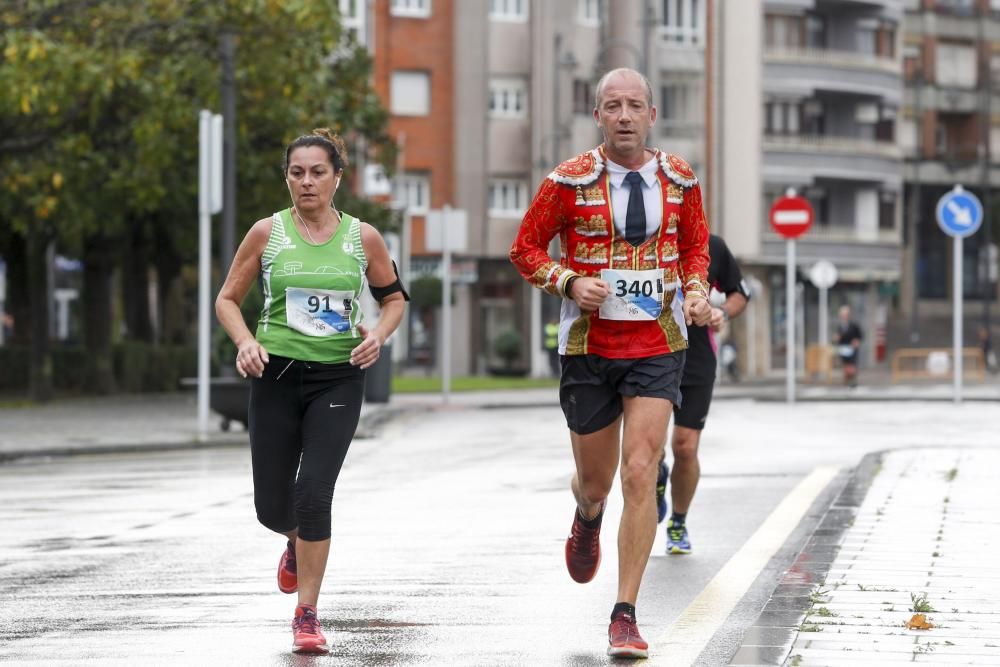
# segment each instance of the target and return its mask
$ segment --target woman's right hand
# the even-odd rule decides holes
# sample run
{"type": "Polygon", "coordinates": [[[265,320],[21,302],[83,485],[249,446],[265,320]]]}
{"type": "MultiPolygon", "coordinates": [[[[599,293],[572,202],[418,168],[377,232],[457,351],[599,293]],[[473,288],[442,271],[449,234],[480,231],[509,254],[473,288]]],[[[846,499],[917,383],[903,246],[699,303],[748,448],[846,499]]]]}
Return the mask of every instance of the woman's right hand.
{"type": "Polygon", "coordinates": [[[270,361],[267,352],[255,339],[251,339],[238,346],[238,351],[236,361],[236,369],[240,375],[244,378],[250,375],[258,378],[262,376],[265,365],[270,361]]]}

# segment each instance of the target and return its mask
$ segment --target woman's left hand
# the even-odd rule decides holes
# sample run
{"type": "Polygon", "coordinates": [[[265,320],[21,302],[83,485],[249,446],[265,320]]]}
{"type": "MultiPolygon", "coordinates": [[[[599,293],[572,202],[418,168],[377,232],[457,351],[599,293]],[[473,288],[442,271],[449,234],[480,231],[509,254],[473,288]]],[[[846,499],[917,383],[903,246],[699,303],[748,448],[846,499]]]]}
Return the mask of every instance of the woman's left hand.
{"type": "Polygon", "coordinates": [[[351,354],[350,363],[363,369],[367,369],[377,361],[380,355],[381,348],[384,342],[374,331],[368,329],[362,325],[358,325],[358,331],[364,339],[361,344],[354,348],[351,354]]]}

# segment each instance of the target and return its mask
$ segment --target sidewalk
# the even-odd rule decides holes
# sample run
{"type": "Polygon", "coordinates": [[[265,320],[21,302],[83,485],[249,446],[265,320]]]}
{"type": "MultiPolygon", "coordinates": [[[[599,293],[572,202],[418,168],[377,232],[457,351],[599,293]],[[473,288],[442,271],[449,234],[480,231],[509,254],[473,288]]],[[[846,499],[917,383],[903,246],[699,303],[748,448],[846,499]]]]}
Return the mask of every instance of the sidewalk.
{"type": "MultiPolygon", "coordinates": [[[[46,405],[18,407],[0,407],[0,463],[25,456],[43,456],[219,446],[244,446],[248,440],[240,424],[233,424],[231,432],[219,429],[220,418],[214,412],[210,414],[209,431],[204,438],[198,438],[196,416],[196,395],[192,393],[152,394],[58,400],[46,405]]],[[[388,403],[364,403],[357,438],[373,437],[382,423],[403,412],[445,409],[558,406],[558,390],[554,388],[464,392],[451,392],[446,404],[441,393],[395,393],[388,403]]],[[[953,401],[951,383],[898,385],[889,385],[887,374],[870,371],[862,375],[862,385],[854,389],[838,385],[797,383],[796,401],[899,401],[914,400],[953,401]]],[[[785,381],[778,379],[738,383],[721,382],[716,385],[715,398],[784,401],[786,397],[785,381]]],[[[985,383],[969,383],[963,387],[963,400],[1000,402],[1000,377],[990,375],[985,383]]]]}
{"type": "Polygon", "coordinates": [[[846,666],[902,663],[1000,665],[1000,567],[994,557],[1000,547],[1000,519],[996,512],[996,471],[1000,463],[1000,452],[991,449],[945,448],[896,451],[868,456],[785,576],[730,664],[735,665],[846,666]]]}

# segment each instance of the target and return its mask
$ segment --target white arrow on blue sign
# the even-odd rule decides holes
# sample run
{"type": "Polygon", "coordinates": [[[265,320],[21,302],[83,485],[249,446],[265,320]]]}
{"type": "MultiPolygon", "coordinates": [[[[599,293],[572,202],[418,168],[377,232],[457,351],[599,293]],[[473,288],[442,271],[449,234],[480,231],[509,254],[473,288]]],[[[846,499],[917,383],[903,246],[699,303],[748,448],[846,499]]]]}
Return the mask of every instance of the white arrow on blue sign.
{"type": "Polygon", "coordinates": [[[978,230],[983,220],[983,208],[979,199],[972,193],[966,190],[960,185],[956,185],[953,189],[941,197],[936,208],[936,216],[939,227],[948,235],[958,238],[964,238],[973,234],[978,230]]]}

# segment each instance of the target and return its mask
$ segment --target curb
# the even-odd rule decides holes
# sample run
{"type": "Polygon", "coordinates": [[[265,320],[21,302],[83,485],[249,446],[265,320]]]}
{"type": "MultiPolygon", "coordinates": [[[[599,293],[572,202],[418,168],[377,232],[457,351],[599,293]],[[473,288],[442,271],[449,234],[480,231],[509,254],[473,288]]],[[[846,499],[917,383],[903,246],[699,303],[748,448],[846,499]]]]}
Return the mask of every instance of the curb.
{"type": "MultiPolygon", "coordinates": [[[[62,447],[0,451],[0,465],[27,460],[65,458],[79,456],[104,455],[121,453],[130,454],[152,452],[165,452],[185,450],[249,447],[248,434],[244,432],[225,435],[212,435],[206,441],[193,438],[167,442],[157,442],[139,443],[132,442],[114,443],[106,443],[73,447],[62,447]]],[[[418,406],[409,407],[385,408],[374,409],[361,416],[354,439],[369,439],[377,437],[381,428],[388,423],[402,415],[422,409],[418,406]]]]}
{"type": "Polygon", "coordinates": [[[752,625],[748,627],[738,648],[730,660],[729,665],[783,665],[789,656],[801,625],[813,603],[812,597],[816,584],[825,580],[840,549],[840,543],[846,531],[850,528],[868,492],[885,456],[891,449],[866,454],[854,469],[846,483],[826,510],[790,566],[779,578],[767,602],[752,625]]]}

